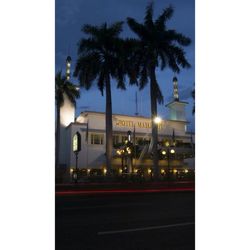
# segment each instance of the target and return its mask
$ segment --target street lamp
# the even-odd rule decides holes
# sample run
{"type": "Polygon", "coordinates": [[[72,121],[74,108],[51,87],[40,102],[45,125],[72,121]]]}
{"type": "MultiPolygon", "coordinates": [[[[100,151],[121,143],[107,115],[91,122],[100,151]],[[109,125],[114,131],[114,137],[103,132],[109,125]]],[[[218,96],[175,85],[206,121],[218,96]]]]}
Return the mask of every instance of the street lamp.
{"type": "Polygon", "coordinates": [[[125,146],[126,158],[127,156],[126,161],[128,166],[129,172],[130,173],[134,172],[133,171],[133,158],[132,154],[133,144],[131,138],[132,133],[129,129],[129,131],[127,131],[128,140],[125,146]]]}
{"type": "Polygon", "coordinates": [[[169,143],[165,143],[166,147],[166,151],[164,148],[161,152],[161,154],[164,156],[168,155],[167,156],[168,165],[167,167],[167,171],[169,171],[170,165],[170,154],[175,154],[175,151],[172,147],[171,149],[169,143]]]}
{"type": "Polygon", "coordinates": [[[164,150],[162,151],[162,155],[166,155],[167,152],[164,150]]]}
{"type": "Polygon", "coordinates": [[[77,183],[78,175],[77,176],[78,170],[78,154],[81,150],[81,136],[79,132],[76,132],[73,137],[72,143],[73,148],[73,152],[75,153],[76,160],[75,171],[73,173],[73,178],[75,182],[76,183],[77,183]]]}
{"type": "Polygon", "coordinates": [[[160,123],[162,122],[162,118],[158,116],[154,116],[152,122],[152,148],[153,162],[154,174],[154,178],[157,179],[159,178],[159,174],[158,157],[158,131],[157,133],[160,123]]]}
{"type": "Polygon", "coordinates": [[[129,130],[128,132],[127,130],[128,140],[130,143],[131,141],[131,136],[132,132],[129,130]]]}
{"type": "Polygon", "coordinates": [[[155,122],[153,123],[160,124],[162,122],[162,118],[158,116],[156,117],[155,117],[153,121],[155,122]]]}
{"type": "Polygon", "coordinates": [[[116,151],[117,155],[121,156],[121,163],[122,167],[121,165],[121,171],[119,170],[120,173],[122,173],[124,169],[124,158],[125,150],[123,149],[119,149],[116,151]]]}

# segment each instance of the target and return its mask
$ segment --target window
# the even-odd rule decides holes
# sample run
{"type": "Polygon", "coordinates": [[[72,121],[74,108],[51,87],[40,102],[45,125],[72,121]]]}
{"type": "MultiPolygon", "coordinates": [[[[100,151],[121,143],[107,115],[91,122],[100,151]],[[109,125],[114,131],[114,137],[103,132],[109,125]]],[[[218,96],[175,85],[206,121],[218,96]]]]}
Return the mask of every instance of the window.
{"type": "Polygon", "coordinates": [[[122,136],[121,139],[123,144],[126,140],[128,140],[128,137],[126,136],[122,136]]]}
{"type": "Polygon", "coordinates": [[[113,144],[115,145],[119,143],[119,135],[113,135],[113,144]]]}
{"type": "Polygon", "coordinates": [[[104,135],[102,134],[91,134],[91,144],[95,144],[99,145],[104,143],[104,135]]]}

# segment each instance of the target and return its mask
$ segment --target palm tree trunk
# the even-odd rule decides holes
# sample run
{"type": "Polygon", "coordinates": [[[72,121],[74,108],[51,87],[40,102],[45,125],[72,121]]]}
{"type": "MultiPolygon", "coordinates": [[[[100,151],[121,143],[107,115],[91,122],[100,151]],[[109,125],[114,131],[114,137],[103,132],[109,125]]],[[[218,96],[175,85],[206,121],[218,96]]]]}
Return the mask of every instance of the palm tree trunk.
{"type": "Polygon", "coordinates": [[[150,74],[150,90],[151,106],[152,134],[152,144],[153,162],[153,166],[154,178],[156,181],[159,177],[158,157],[157,147],[158,141],[158,125],[154,122],[154,118],[157,117],[157,97],[154,88],[154,84],[156,84],[155,70],[156,69],[152,68],[150,74]]]}
{"type": "Polygon", "coordinates": [[[61,106],[57,105],[57,115],[56,120],[57,118],[56,127],[56,134],[55,132],[56,137],[55,154],[55,167],[58,168],[59,168],[59,161],[60,145],[60,107],[61,106]]]}
{"type": "Polygon", "coordinates": [[[106,80],[106,159],[107,175],[111,175],[112,163],[112,151],[113,145],[112,126],[112,104],[111,91],[110,80],[109,75],[106,80]]]}

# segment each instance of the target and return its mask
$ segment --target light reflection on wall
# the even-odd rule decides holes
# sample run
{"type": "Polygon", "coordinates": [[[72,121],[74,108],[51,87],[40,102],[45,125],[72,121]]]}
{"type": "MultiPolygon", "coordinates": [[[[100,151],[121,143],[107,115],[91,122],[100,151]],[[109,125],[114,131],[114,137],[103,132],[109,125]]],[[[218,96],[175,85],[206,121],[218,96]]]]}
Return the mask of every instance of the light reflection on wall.
{"type": "Polygon", "coordinates": [[[64,103],[60,110],[61,120],[60,118],[62,127],[66,127],[72,122],[74,122],[75,112],[75,108],[73,104],[71,103],[66,95],[64,95],[64,103]]]}

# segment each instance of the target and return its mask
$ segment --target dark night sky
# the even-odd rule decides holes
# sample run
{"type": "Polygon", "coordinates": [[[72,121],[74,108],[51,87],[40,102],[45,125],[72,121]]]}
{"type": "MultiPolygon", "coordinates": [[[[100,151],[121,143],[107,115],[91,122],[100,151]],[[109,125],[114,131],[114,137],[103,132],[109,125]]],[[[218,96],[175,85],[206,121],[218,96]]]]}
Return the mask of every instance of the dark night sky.
{"type": "MultiPolygon", "coordinates": [[[[128,16],[136,19],[137,21],[142,22],[144,17],[145,8],[149,1],[145,0],[56,0],[56,53],[55,57],[56,63],[56,71],[61,70],[65,71],[65,60],[68,54],[71,55],[73,64],[72,71],[77,57],[77,43],[84,34],[80,31],[83,24],[101,25],[104,22],[111,23],[117,21],[125,21],[128,16]]],[[[190,102],[187,108],[187,116],[190,123],[190,129],[194,131],[194,118],[191,113],[193,102],[191,95],[191,91],[194,86],[195,78],[195,30],[195,11],[194,0],[176,0],[172,1],[158,0],[154,2],[154,17],[157,17],[162,11],[166,7],[171,3],[175,10],[173,16],[169,22],[169,27],[178,31],[191,38],[192,44],[185,48],[186,56],[192,67],[186,70],[184,68],[177,77],[178,78],[180,99],[190,102]]],[[[112,92],[113,113],[134,115],[135,111],[135,93],[138,88],[128,86],[127,91],[118,90],[114,88],[112,92]]],[[[81,90],[81,97],[77,102],[77,115],[81,111],[86,110],[105,111],[105,97],[101,95],[98,89],[94,87],[90,91],[81,90]]],[[[163,71],[157,70],[157,79],[162,91],[164,98],[164,104],[171,100],[173,89],[172,80],[173,76],[173,72],[167,69],[163,71]]],[[[147,87],[143,90],[138,92],[138,106],[140,115],[150,116],[150,109],[149,88],[147,87]]],[[[126,37],[135,36],[124,22],[122,36],[126,37]]],[[[166,118],[167,114],[166,109],[164,105],[158,105],[158,112],[161,117],[166,118]]],[[[77,84],[77,79],[72,78],[72,81],[77,84]]]]}

